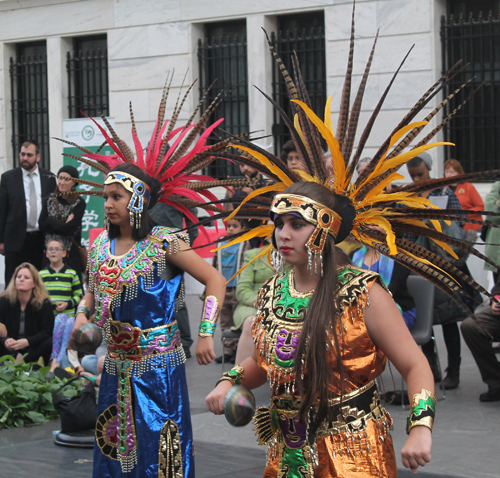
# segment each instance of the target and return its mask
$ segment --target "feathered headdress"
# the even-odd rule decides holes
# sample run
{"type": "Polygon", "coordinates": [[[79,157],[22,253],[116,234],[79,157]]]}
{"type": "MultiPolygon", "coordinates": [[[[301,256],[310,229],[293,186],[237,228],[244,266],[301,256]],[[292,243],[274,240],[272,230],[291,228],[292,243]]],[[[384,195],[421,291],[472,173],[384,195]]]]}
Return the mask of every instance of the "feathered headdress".
{"type": "MultiPolygon", "coordinates": [[[[490,181],[500,178],[500,170],[466,174],[452,178],[436,179],[387,190],[393,181],[404,178],[397,171],[402,165],[430,148],[451,143],[428,143],[460,109],[465,102],[456,107],[441,123],[409,150],[405,151],[425,126],[467,83],[449,95],[421,121],[414,122],[416,116],[462,68],[459,62],[448,71],[426,92],[397,125],[372,158],[363,173],[354,181],[353,176],[371,131],[388,93],[407,55],[392,78],[367,123],[354,149],[362,101],[376,44],[376,38],[352,106],[350,108],[354,43],[354,8],[347,68],[341,100],[339,120],[335,134],[331,123],[330,97],[327,101],[323,120],[312,111],[296,55],[292,56],[294,79],[290,75],[270,42],[269,46],[286,83],[292,106],[293,118],[289,118],[280,106],[263,93],[279,112],[288,128],[297,152],[305,165],[307,171],[290,170],[282,160],[244,139],[237,139],[232,145],[245,153],[244,160],[233,154],[230,159],[247,163],[249,154],[254,160],[251,165],[271,180],[268,185],[249,194],[234,211],[216,216],[222,218],[268,218],[270,213],[277,214],[292,210],[316,225],[315,242],[308,250],[313,254],[320,254],[323,234],[332,234],[339,243],[349,234],[363,244],[371,247],[426,278],[469,312],[459,295],[467,295],[459,285],[460,281],[489,296],[489,292],[440,256],[405,239],[403,233],[413,233],[426,237],[456,258],[453,248],[462,249],[498,267],[466,241],[453,238],[443,232],[439,220],[478,223],[467,217],[468,210],[439,209],[419,193],[466,181],[490,181]],[[280,192],[295,182],[314,181],[327,187],[342,205],[340,229],[333,214],[321,216],[324,212],[318,207],[306,217],[304,211],[311,207],[312,200],[301,201],[291,195],[278,194],[273,201],[261,195],[268,192],[280,192]],[[328,175],[320,139],[325,139],[331,154],[333,176],[328,175]]],[[[271,236],[274,226],[265,224],[235,239],[229,245],[258,236],[271,236]]],[[[260,257],[269,251],[269,247],[261,251],[260,257]]],[[[495,215],[484,210],[478,214],[495,215]]]]}
{"type": "MultiPolygon", "coordinates": [[[[142,182],[127,173],[110,173],[111,169],[117,165],[127,163],[136,165],[150,176],[157,179],[161,186],[160,201],[178,208],[193,222],[199,221],[188,208],[193,204],[218,199],[207,189],[214,186],[241,187],[253,184],[252,180],[240,179],[216,181],[209,177],[194,173],[206,167],[220,154],[228,148],[229,140],[220,141],[210,146],[205,145],[211,133],[222,123],[223,117],[206,128],[209,118],[216,107],[224,97],[223,89],[201,116],[198,122],[193,122],[206,98],[205,94],[185,124],[176,128],[178,117],[194,83],[189,86],[183,97],[178,97],[170,120],[165,120],[166,104],[172,79],[164,88],[154,129],[145,151],[138,137],[131,103],[130,112],[132,128],[132,137],[135,148],[135,155],[125,141],[119,138],[105,116],[101,115],[107,131],[92,118],[106,140],[99,150],[107,143],[115,153],[108,156],[65,140],[60,140],[76,147],[82,152],[81,156],[65,154],[98,170],[106,176],[105,185],[116,181],[132,193],[129,208],[131,215],[131,224],[139,224],[142,209],[149,199],[149,188],[142,182]]],[[[78,182],[96,188],[78,193],[86,195],[102,195],[103,184],[86,180],[74,180],[78,182]]],[[[223,210],[219,205],[207,209],[211,215],[223,210]]]]}

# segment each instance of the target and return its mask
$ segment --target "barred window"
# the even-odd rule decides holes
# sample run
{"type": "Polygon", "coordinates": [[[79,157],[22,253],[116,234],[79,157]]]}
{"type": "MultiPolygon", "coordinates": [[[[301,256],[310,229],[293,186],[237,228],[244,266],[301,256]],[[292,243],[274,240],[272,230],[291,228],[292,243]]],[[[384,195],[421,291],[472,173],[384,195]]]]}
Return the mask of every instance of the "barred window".
{"type": "MultiPolygon", "coordinates": [[[[206,109],[226,85],[236,86],[235,90],[218,105],[209,121],[209,124],[220,118],[225,118],[220,128],[232,134],[247,133],[249,128],[247,73],[247,55],[246,22],[241,21],[212,23],[205,25],[205,39],[198,42],[198,54],[200,77],[200,99],[205,94],[208,87],[215,81],[205,100],[202,111],[206,109]]],[[[208,168],[207,174],[218,179],[224,179],[230,176],[241,176],[238,166],[226,160],[215,160],[208,168]]]]}
{"type": "MultiPolygon", "coordinates": [[[[287,15],[278,17],[278,33],[271,33],[271,40],[289,72],[293,74],[291,58],[294,51],[296,52],[304,81],[311,100],[313,111],[323,118],[326,99],[326,67],[324,21],[324,11],[287,15]]],[[[291,112],[289,99],[284,79],[276,64],[273,69],[273,98],[290,116],[291,112]]],[[[278,112],[274,110],[273,132],[275,149],[275,154],[280,155],[282,146],[290,137],[287,128],[278,112]]]]}
{"type": "Polygon", "coordinates": [[[444,131],[445,140],[455,143],[456,147],[447,147],[445,151],[446,158],[454,158],[459,160],[467,172],[500,168],[500,32],[499,1],[448,2],[449,17],[441,19],[441,27],[443,70],[446,70],[461,59],[470,64],[464,71],[452,79],[445,89],[444,95],[448,95],[466,81],[472,80],[470,84],[462,90],[455,101],[448,108],[448,112],[459,105],[479,86],[484,83],[471,99],[458,111],[452,121],[447,124],[444,131]]]}
{"type": "Polygon", "coordinates": [[[36,141],[40,148],[41,155],[40,166],[50,169],[49,127],[47,73],[47,54],[45,41],[37,42],[24,43],[16,45],[16,56],[10,58],[11,108],[12,124],[12,135],[11,139],[13,151],[13,167],[19,166],[19,153],[21,144],[26,141],[36,141]]]}
{"type": "Polygon", "coordinates": [[[67,52],[68,98],[69,118],[77,118],[84,117],[83,113],[92,116],[96,116],[100,113],[109,116],[108,58],[107,51],[107,39],[106,34],[86,37],[78,37],[73,40],[73,52],[67,52]]]}

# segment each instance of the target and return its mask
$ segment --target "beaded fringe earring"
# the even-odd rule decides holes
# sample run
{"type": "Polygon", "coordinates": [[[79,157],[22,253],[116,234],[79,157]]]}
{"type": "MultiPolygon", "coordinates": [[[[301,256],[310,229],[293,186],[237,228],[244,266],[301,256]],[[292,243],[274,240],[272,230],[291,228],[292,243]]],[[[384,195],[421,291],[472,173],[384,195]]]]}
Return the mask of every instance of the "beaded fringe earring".
{"type": "Polygon", "coordinates": [[[321,252],[320,253],[313,251],[306,245],[308,252],[308,269],[313,275],[318,275],[318,268],[322,277],[323,275],[323,256],[321,252]]]}
{"type": "Polygon", "coordinates": [[[130,223],[131,227],[135,227],[135,229],[140,229],[141,225],[141,213],[137,212],[129,211],[129,213],[130,223]]]}
{"type": "Polygon", "coordinates": [[[107,232],[108,231],[109,233],[109,222],[110,222],[108,217],[106,213],[105,212],[104,219],[104,226],[107,232]]]}
{"type": "Polygon", "coordinates": [[[273,247],[272,246],[271,253],[271,261],[272,265],[276,272],[277,273],[279,273],[283,271],[283,258],[280,252],[273,247]]]}

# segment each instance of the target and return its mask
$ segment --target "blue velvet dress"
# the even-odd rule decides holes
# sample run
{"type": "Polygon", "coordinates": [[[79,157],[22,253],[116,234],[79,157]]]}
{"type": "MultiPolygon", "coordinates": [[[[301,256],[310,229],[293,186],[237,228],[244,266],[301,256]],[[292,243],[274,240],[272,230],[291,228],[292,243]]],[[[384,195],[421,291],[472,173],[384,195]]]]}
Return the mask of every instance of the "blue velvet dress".
{"type": "Polygon", "coordinates": [[[150,236],[136,244],[133,249],[123,256],[114,256],[114,244],[104,231],[95,241],[90,251],[89,287],[96,297],[96,323],[101,326],[108,341],[108,346],[99,394],[93,477],[194,477],[194,465],[188,393],[185,374],[185,357],[175,316],[175,306],[180,294],[181,275],[165,261],[165,254],[176,253],[179,238],[184,239],[183,235],[166,228],[155,227],[150,236]]]}

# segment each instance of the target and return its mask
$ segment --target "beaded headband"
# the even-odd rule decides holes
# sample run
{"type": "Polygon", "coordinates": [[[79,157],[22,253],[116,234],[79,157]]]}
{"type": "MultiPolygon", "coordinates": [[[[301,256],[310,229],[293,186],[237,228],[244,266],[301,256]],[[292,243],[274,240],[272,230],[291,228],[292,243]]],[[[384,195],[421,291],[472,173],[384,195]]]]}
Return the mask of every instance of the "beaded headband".
{"type": "Polygon", "coordinates": [[[317,273],[317,263],[321,263],[322,270],[322,254],[328,233],[335,239],[339,231],[342,221],[340,215],[322,204],[302,195],[288,194],[279,194],[275,196],[270,209],[270,215],[274,222],[276,216],[286,214],[297,213],[308,222],[316,226],[314,230],[305,245],[308,251],[309,268],[312,270],[314,264],[314,273],[317,273]]]}
{"type": "Polygon", "coordinates": [[[145,207],[149,201],[151,195],[149,186],[134,176],[125,172],[117,171],[111,171],[106,177],[104,185],[107,185],[117,183],[132,194],[131,198],[127,207],[130,212],[130,225],[140,229],[140,217],[145,207]]]}

